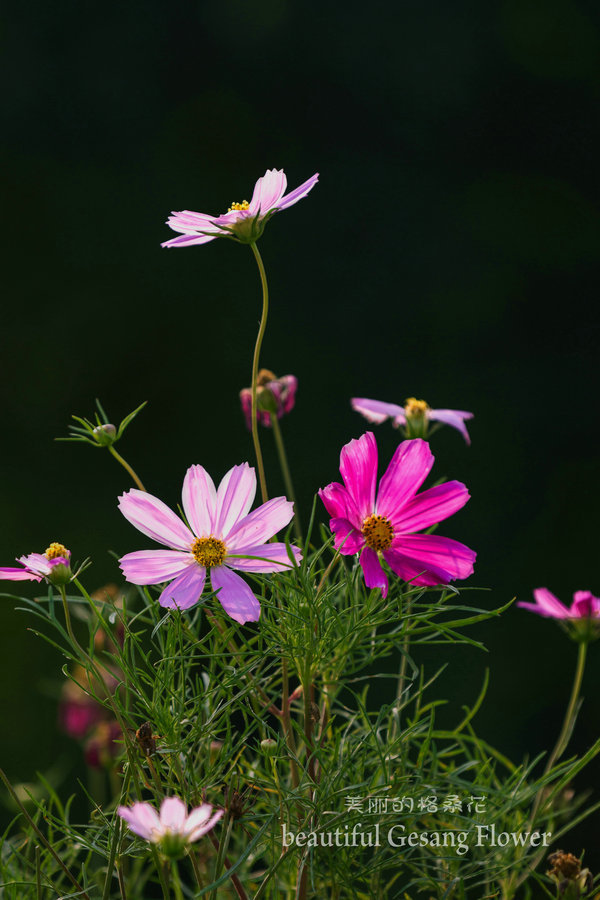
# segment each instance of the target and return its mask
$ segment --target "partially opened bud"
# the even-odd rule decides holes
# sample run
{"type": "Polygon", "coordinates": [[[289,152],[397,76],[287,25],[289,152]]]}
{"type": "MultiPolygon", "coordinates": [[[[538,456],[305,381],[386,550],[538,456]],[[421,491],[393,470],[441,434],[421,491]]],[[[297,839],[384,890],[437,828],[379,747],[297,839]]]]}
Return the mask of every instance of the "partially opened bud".
{"type": "MultiPolygon", "coordinates": [[[[266,369],[261,369],[258,374],[257,383],[257,416],[259,423],[267,427],[271,427],[271,416],[275,415],[278,419],[292,410],[295,404],[295,398],[297,387],[297,378],[292,375],[283,376],[279,378],[271,371],[266,369]]],[[[240,401],[248,429],[251,430],[252,425],[251,418],[252,396],[251,388],[244,388],[240,393],[240,401]]]]}

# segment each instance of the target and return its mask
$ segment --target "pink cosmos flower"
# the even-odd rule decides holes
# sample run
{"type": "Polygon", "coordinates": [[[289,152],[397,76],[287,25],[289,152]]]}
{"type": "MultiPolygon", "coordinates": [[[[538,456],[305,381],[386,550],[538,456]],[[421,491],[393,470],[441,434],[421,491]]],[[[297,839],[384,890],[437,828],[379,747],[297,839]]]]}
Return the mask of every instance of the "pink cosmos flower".
{"type": "Polygon", "coordinates": [[[472,443],[464,421],[473,418],[473,413],[461,410],[439,409],[431,409],[425,401],[412,397],[407,399],[404,406],[363,398],[353,398],[351,402],[352,408],[363,415],[367,420],[375,424],[379,424],[391,417],[394,428],[402,426],[406,429],[406,437],[427,437],[428,422],[432,421],[450,425],[462,434],[467,444],[472,443]]]}
{"type": "MultiPolygon", "coordinates": [[[[295,398],[297,387],[297,378],[292,375],[283,376],[278,378],[269,370],[263,369],[258,372],[257,387],[257,417],[262,426],[271,427],[271,413],[275,413],[278,419],[292,410],[295,404],[295,398]]],[[[251,408],[252,404],[252,388],[244,388],[240,393],[240,401],[248,429],[251,430],[252,424],[251,408]]]]}
{"type": "Polygon", "coordinates": [[[220,809],[213,813],[213,807],[206,803],[192,809],[188,816],[186,804],[177,797],[167,797],[162,802],[159,814],[151,804],[144,802],[136,802],[130,807],[118,806],[119,816],[126,821],[131,831],[153,844],[161,844],[162,849],[169,855],[177,855],[190,843],[196,841],[212,829],[224,814],[224,810],[220,809]]]}
{"type": "Polygon", "coordinates": [[[415,585],[428,586],[444,584],[457,578],[464,579],[472,574],[476,553],[456,540],[419,532],[445,519],[462,508],[470,496],[464,484],[454,481],[441,484],[417,494],[418,490],[431,470],[434,459],[428,444],[420,439],[407,440],[399,445],[376,491],[378,460],[377,445],[373,434],[369,432],[345,445],[340,454],[340,471],[344,484],[334,482],[318,492],[331,518],[330,526],[335,535],[335,546],[344,556],[359,553],[366,584],[370,588],[381,588],[383,597],[387,597],[388,579],[381,565],[382,557],[394,573],[415,585]]]}
{"type": "Polygon", "coordinates": [[[294,190],[286,194],[287,180],[283,170],[270,169],[256,183],[251,201],[234,202],[224,214],[216,216],[186,210],[172,213],[165,224],[183,235],[165,242],[160,246],[165,247],[189,246],[209,242],[218,237],[232,237],[244,243],[253,242],[259,238],[267,222],[273,214],[290,207],[306,196],[318,181],[318,172],[294,190]]]}
{"type": "MultiPolygon", "coordinates": [[[[159,603],[164,607],[184,610],[194,606],[200,599],[209,569],[212,587],[227,614],[241,624],[260,619],[260,605],[249,586],[234,570],[256,573],[281,572],[292,566],[285,543],[265,543],[292,520],[294,504],[283,497],[271,499],[250,513],[256,490],[255,469],[244,463],[234,467],[224,476],[217,490],[211,478],[201,465],[190,466],[185,476],[182,493],[182,506],[189,526],[157,498],[134,488],[119,498],[120,511],[141,532],[172,549],[147,550],[130,553],[120,559],[120,566],[127,581],[141,586],[170,581],[159,596],[159,603]]],[[[295,561],[301,560],[300,550],[291,547],[295,561]]]]}
{"type": "Polygon", "coordinates": [[[70,578],[70,562],[71,552],[61,544],[53,541],[43,554],[35,553],[20,557],[17,561],[22,564],[22,568],[0,567],[0,580],[9,580],[13,581],[30,580],[40,582],[43,578],[52,583],[64,583],[70,578]]]}
{"type": "Polygon", "coordinates": [[[542,616],[559,619],[595,619],[600,617],[600,598],[595,597],[591,592],[582,590],[574,592],[572,606],[567,607],[551,592],[546,588],[541,587],[533,591],[535,603],[519,602],[518,606],[536,613],[542,616]]]}

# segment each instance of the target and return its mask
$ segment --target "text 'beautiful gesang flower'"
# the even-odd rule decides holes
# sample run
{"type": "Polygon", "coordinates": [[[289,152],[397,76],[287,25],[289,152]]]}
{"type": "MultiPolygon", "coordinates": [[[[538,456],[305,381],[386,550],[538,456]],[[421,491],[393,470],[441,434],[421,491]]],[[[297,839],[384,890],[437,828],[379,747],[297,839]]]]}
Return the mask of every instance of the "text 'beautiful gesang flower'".
{"type": "MultiPolygon", "coordinates": [[[[245,462],[229,470],[217,488],[202,465],[190,466],[185,477],[182,492],[182,506],[189,526],[160,500],[149,493],[134,489],[118,498],[121,512],[141,532],[172,549],[131,552],[120,559],[120,566],[127,581],[141,586],[171,581],[159,596],[159,603],[166,608],[189,609],[199,601],[209,570],[212,587],[227,614],[241,624],[260,619],[260,605],[249,586],[234,570],[256,573],[280,572],[293,566],[285,543],[267,541],[290,522],[293,516],[293,503],[282,497],[271,499],[250,513],[256,490],[256,471],[245,462]]],[[[296,562],[301,559],[300,551],[294,546],[291,551],[296,562]]]]}
{"type": "Polygon", "coordinates": [[[270,169],[256,182],[251,201],[233,202],[225,214],[215,216],[186,210],[172,213],[165,224],[183,236],[161,243],[162,247],[181,247],[207,243],[219,237],[230,237],[244,243],[252,243],[260,237],[268,220],[276,213],[293,205],[306,196],[318,181],[318,172],[294,190],[285,195],[287,180],[283,170],[270,169]]]}
{"type": "MultiPolygon", "coordinates": [[[[260,424],[270,428],[272,424],[271,415],[274,414],[279,419],[294,408],[297,385],[297,378],[292,375],[283,376],[279,378],[272,372],[266,369],[262,369],[258,372],[257,385],[257,417],[260,424]]],[[[251,430],[252,424],[251,408],[252,404],[252,388],[245,388],[240,391],[240,401],[248,429],[251,430]]]]}
{"type": "Polygon", "coordinates": [[[406,436],[410,438],[427,437],[428,427],[429,422],[436,422],[449,425],[461,433],[467,444],[471,444],[465,421],[473,418],[473,413],[461,410],[443,409],[431,409],[425,401],[412,397],[407,399],[404,406],[365,398],[352,398],[351,403],[353,409],[361,414],[369,421],[375,424],[379,424],[391,417],[393,427],[397,428],[402,426],[405,430],[406,436]]]}
{"type": "Polygon", "coordinates": [[[125,820],[131,831],[151,843],[160,845],[160,849],[168,856],[176,857],[180,855],[188,844],[198,840],[214,827],[223,815],[225,810],[220,809],[213,813],[213,807],[206,803],[192,809],[188,816],[186,804],[176,796],[163,799],[160,809],[160,816],[151,804],[144,802],[136,802],[131,807],[119,806],[118,811],[121,818],[125,820]]]}
{"type": "Polygon", "coordinates": [[[436,535],[417,533],[445,519],[462,508],[470,496],[464,484],[452,480],[416,494],[433,466],[434,459],[428,444],[420,439],[407,440],[399,445],[377,489],[378,452],[374,435],[369,432],[345,445],[340,454],[340,471],[344,484],[334,482],[318,492],[331,518],[330,526],[335,535],[335,547],[344,555],[359,553],[366,584],[370,588],[381,588],[383,596],[387,597],[388,579],[381,565],[382,558],[394,573],[415,585],[426,586],[445,584],[454,579],[464,579],[472,574],[476,553],[458,541],[436,535]]]}
{"type": "Polygon", "coordinates": [[[70,563],[71,551],[58,542],[52,542],[43,554],[35,553],[20,557],[17,561],[22,564],[22,568],[0,567],[0,580],[9,580],[13,581],[30,580],[39,582],[44,579],[53,584],[64,584],[68,582],[71,576],[70,563]]]}

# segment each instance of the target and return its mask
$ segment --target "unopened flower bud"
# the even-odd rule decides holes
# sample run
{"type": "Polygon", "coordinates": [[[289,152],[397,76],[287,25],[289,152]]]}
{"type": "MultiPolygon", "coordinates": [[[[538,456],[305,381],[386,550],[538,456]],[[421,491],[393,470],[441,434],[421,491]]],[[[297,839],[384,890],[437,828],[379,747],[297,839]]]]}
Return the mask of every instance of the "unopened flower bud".
{"type": "Polygon", "coordinates": [[[270,738],[261,740],[261,750],[268,756],[274,756],[277,751],[277,741],[270,738]]]}
{"type": "Polygon", "coordinates": [[[117,434],[117,428],[112,424],[109,423],[96,426],[93,430],[93,434],[98,444],[102,446],[109,446],[115,442],[117,434]]]}

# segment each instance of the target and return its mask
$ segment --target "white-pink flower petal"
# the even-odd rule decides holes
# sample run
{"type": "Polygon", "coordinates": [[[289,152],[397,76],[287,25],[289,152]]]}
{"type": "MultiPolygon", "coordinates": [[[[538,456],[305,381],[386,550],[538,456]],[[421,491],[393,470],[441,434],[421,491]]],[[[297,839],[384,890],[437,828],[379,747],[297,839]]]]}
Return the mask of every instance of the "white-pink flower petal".
{"type": "Polygon", "coordinates": [[[201,537],[210,536],[215,525],[217,492],[213,480],[201,465],[193,465],[187,471],[184,481],[182,492],[182,505],[188,521],[196,536],[201,537]]]}
{"type": "Polygon", "coordinates": [[[254,500],[256,492],[256,471],[245,462],[230,469],[219,484],[216,501],[216,517],[214,525],[214,536],[226,541],[229,534],[237,523],[248,514],[254,500]]]}
{"type": "Polygon", "coordinates": [[[119,564],[126,580],[132,584],[143,585],[157,584],[174,578],[192,565],[195,561],[191,553],[180,551],[159,549],[155,550],[138,551],[127,554],[119,560],[119,564]]]}
{"type": "Polygon", "coordinates": [[[237,547],[263,543],[289,524],[294,514],[293,503],[284,497],[277,497],[266,502],[243,518],[232,528],[227,537],[227,546],[229,551],[234,552],[237,547]]]}
{"type": "Polygon", "coordinates": [[[132,489],[119,498],[119,507],[123,515],[139,530],[157,542],[179,550],[189,550],[194,539],[193,535],[182,520],[165,504],[156,497],[144,491],[132,489]]]}
{"type": "Polygon", "coordinates": [[[240,624],[244,624],[249,621],[258,621],[260,614],[260,604],[250,588],[242,578],[225,566],[211,568],[211,582],[213,590],[217,592],[217,598],[228,615],[240,624]]]}

